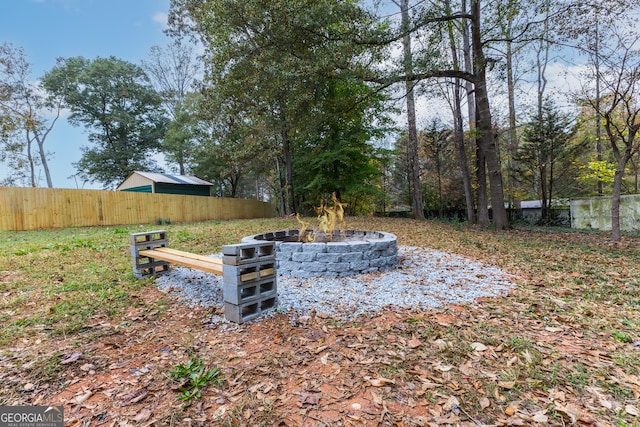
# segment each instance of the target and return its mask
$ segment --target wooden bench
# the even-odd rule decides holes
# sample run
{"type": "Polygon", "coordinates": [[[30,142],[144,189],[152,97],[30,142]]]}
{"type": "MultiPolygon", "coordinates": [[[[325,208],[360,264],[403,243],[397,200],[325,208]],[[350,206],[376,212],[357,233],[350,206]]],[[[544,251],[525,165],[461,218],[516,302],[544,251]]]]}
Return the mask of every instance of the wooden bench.
{"type": "Polygon", "coordinates": [[[259,317],[263,312],[274,308],[277,304],[275,242],[248,243],[223,246],[223,258],[216,258],[178,250],[168,247],[167,231],[162,230],[131,234],[131,251],[134,275],[139,278],[151,277],[168,272],[171,264],[183,266],[222,276],[223,280],[223,295],[225,310],[225,318],[237,323],[241,323],[259,317]]]}
{"type": "Polygon", "coordinates": [[[146,250],[140,250],[137,254],[156,260],[160,260],[168,262],[172,264],[176,264],[184,266],[219,275],[223,275],[223,262],[221,258],[215,258],[207,256],[195,254],[166,247],[158,247],[158,248],[146,250]]]}

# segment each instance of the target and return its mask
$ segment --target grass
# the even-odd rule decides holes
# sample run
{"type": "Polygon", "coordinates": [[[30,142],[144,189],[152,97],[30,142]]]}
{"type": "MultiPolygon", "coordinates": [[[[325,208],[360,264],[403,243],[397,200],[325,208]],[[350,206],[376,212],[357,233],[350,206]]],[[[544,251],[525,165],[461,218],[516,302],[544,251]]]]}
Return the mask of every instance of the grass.
{"type": "MultiPolygon", "coordinates": [[[[611,245],[606,234],[521,228],[507,232],[482,231],[459,224],[451,225],[405,219],[348,218],[348,228],[395,232],[401,245],[426,247],[464,255],[499,267],[518,276],[519,289],[507,297],[484,301],[457,325],[441,326],[426,314],[409,313],[403,321],[407,328],[389,331],[406,340],[416,336],[426,345],[418,351],[406,351],[404,362],[378,366],[378,372],[401,383],[407,378],[406,368],[419,367],[428,372],[433,360],[456,367],[467,364],[464,376],[456,368],[446,373],[449,382],[442,383],[443,389],[457,383],[457,394],[477,420],[495,421],[498,415],[481,412],[506,407],[508,401],[534,399],[557,392],[579,402],[590,402],[590,390],[596,387],[620,405],[609,409],[598,407],[597,415],[612,425],[637,425],[637,419],[624,410],[626,404],[638,406],[638,389],[634,382],[640,375],[640,351],[633,345],[640,340],[640,322],[637,315],[640,304],[640,238],[627,236],[621,244],[611,245]],[[485,411],[476,404],[485,394],[498,402],[485,411]],[[469,346],[474,341],[491,347],[492,352],[477,353],[469,346]],[[473,381],[468,378],[470,367],[478,371],[473,381]],[[430,344],[437,340],[448,344],[442,348],[430,344]],[[498,381],[512,388],[497,387],[498,381]]],[[[154,288],[153,280],[138,280],[132,275],[128,234],[160,228],[156,225],[138,225],[13,232],[0,232],[0,358],[7,367],[0,368],[0,378],[24,375],[64,383],[62,376],[72,368],[58,364],[65,356],[55,342],[71,339],[78,347],[100,339],[100,324],[117,325],[119,332],[136,326],[136,317],[149,318],[158,325],[167,319],[173,303],[165,298],[148,298],[149,291],[154,288]],[[22,373],[14,360],[27,352],[27,359],[38,362],[22,373]],[[29,354],[29,346],[37,340],[48,345],[48,352],[29,354]]],[[[260,232],[298,227],[294,219],[231,220],[186,224],[161,224],[169,232],[170,246],[199,253],[218,253],[224,244],[237,243],[242,237],[260,232]]],[[[264,425],[279,409],[247,398],[231,409],[222,422],[228,424],[253,414],[264,425]]],[[[343,325],[329,318],[324,325],[367,329],[367,319],[343,325]]],[[[561,423],[567,416],[549,406],[548,417],[561,423]]],[[[0,402],[7,402],[15,386],[0,389],[0,402]]],[[[189,330],[198,331],[200,321],[195,318],[189,330]]],[[[237,363],[239,359],[229,358],[224,363],[237,363]]],[[[374,344],[383,348],[384,339],[374,344]]],[[[344,360],[334,353],[335,360],[344,360]]]]}

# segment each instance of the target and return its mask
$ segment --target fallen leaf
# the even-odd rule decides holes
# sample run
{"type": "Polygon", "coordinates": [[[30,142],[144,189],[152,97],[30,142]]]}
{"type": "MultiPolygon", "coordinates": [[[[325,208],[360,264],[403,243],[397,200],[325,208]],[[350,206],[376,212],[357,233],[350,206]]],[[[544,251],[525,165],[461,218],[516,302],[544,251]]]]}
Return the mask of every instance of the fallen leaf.
{"type": "Polygon", "coordinates": [[[136,423],[141,423],[146,421],[150,418],[152,414],[151,410],[144,408],[134,417],[134,421],[138,422],[136,423]]]}
{"type": "Polygon", "coordinates": [[[124,406],[136,403],[144,399],[148,394],[147,390],[145,389],[139,389],[132,392],[126,394],[122,397],[123,403],[122,401],[121,406],[124,406]]]}
{"type": "Polygon", "coordinates": [[[82,355],[82,353],[79,353],[75,352],[72,354],[66,359],[60,362],[63,365],[72,363],[78,360],[82,355]]]}
{"type": "Polygon", "coordinates": [[[442,372],[447,372],[454,368],[452,367],[454,366],[447,365],[443,365],[439,364],[436,366],[434,366],[434,368],[442,372]]]}
{"type": "Polygon", "coordinates": [[[75,397],[74,401],[79,404],[84,402],[90,398],[93,394],[93,392],[91,391],[87,391],[83,394],[79,395],[75,397]]]}
{"type": "Polygon", "coordinates": [[[487,347],[483,344],[479,342],[475,342],[471,344],[472,349],[475,351],[483,351],[487,350],[487,347]]]}
{"type": "Polygon", "coordinates": [[[373,379],[368,380],[371,385],[375,387],[380,387],[384,386],[388,384],[395,384],[395,381],[390,379],[382,378],[377,378],[373,379]]]}
{"type": "Polygon", "coordinates": [[[636,416],[636,417],[640,415],[639,411],[638,410],[636,407],[630,404],[629,404],[625,406],[625,412],[630,415],[636,416]]]}
{"type": "Polygon", "coordinates": [[[571,404],[564,405],[556,404],[554,409],[559,412],[563,413],[569,417],[572,423],[574,423],[580,418],[581,414],[581,413],[580,409],[576,407],[571,404]]]}
{"type": "Polygon", "coordinates": [[[414,337],[407,342],[408,347],[412,349],[414,349],[420,347],[422,344],[422,342],[418,339],[414,337]]]}
{"type": "Polygon", "coordinates": [[[320,391],[315,390],[312,390],[308,391],[302,391],[300,394],[300,401],[302,404],[306,404],[317,405],[319,402],[322,396],[322,392],[320,391]]]}
{"type": "Polygon", "coordinates": [[[548,423],[548,416],[541,412],[537,413],[532,417],[533,422],[534,421],[540,423],[544,423],[544,424],[548,423]]]}
{"type": "Polygon", "coordinates": [[[227,409],[227,406],[226,405],[222,405],[214,412],[213,417],[214,420],[218,420],[223,417],[226,413],[227,409]]]}
{"type": "Polygon", "coordinates": [[[508,406],[504,411],[506,415],[510,416],[514,415],[516,411],[514,407],[508,406]]]}
{"type": "Polygon", "coordinates": [[[513,381],[499,381],[498,384],[498,386],[504,389],[511,389],[515,386],[515,382],[513,381]]]}
{"type": "Polygon", "coordinates": [[[454,413],[458,410],[459,406],[459,400],[454,396],[450,396],[442,407],[443,410],[447,412],[454,411],[454,413]]]}
{"type": "Polygon", "coordinates": [[[488,408],[490,405],[490,401],[487,397],[483,397],[479,402],[481,408],[484,409],[488,408]]]}

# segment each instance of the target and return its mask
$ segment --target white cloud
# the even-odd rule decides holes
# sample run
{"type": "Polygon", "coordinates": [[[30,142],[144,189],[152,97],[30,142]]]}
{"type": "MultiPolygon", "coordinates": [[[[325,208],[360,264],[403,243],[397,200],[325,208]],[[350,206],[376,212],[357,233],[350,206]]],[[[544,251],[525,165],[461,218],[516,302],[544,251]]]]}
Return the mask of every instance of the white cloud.
{"type": "Polygon", "coordinates": [[[153,15],[152,20],[155,22],[160,24],[164,27],[166,27],[168,21],[168,17],[167,13],[161,12],[157,12],[153,15]]]}

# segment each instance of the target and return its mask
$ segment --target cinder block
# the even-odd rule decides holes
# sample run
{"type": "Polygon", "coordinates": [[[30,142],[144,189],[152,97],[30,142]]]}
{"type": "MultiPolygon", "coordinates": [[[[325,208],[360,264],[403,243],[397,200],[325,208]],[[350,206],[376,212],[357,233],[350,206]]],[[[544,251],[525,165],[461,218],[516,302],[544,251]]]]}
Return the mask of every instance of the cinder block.
{"type": "Polygon", "coordinates": [[[160,241],[167,242],[167,234],[166,230],[155,230],[157,231],[143,232],[130,234],[131,244],[133,246],[141,245],[143,246],[149,243],[160,241]]]}
{"type": "Polygon", "coordinates": [[[142,250],[154,249],[160,247],[168,247],[167,231],[163,230],[157,230],[148,232],[134,233],[130,235],[130,250],[132,258],[132,263],[134,275],[139,278],[143,278],[157,275],[165,273],[169,271],[170,267],[169,263],[144,256],[140,256],[139,253],[142,250]]]}
{"type": "Polygon", "coordinates": [[[274,295],[270,297],[247,303],[237,305],[225,302],[224,308],[225,318],[230,321],[241,324],[259,317],[265,312],[274,308],[277,307],[277,296],[274,295]]]}
{"type": "Polygon", "coordinates": [[[263,243],[243,243],[232,245],[225,245],[222,247],[223,259],[223,264],[236,265],[240,265],[253,263],[259,261],[271,260],[275,259],[275,242],[265,242],[263,243]]]}
{"type": "Polygon", "coordinates": [[[277,294],[277,284],[276,279],[274,276],[273,278],[247,284],[235,285],[229,284],[225,282],[223,285],[223,297],[225,303],[230,303],[235,305],[239,305],[251,302],[255,300],[276,296],[277,294]]]}
{"type": "Polygon", "coordinates": [[[170,271],[170,265],[167,263],[162,263],[158,262],[158,263],[149,264],[143,267],[135,268],[133,269],[135,277],[140,279],[158,275],[163,274],[170,271]]]}
{"type": "Polygon", "coordinates": [[[275,260],[271,261],[257,262],[250,265],[235,266],[226,264],[223,265],[223,280],[225,284],[233,285],[237,286],[243,284],[247,284],[276,276],[276,265],[275,260]]]}
{"type": "Polygon", "coordinates": [[[240,305],[236,305],[225,302],[224,307],[224,311],[225,319],[236,323],[241,324],[250,320],[260,317],[261,314],[260,301],[255,301],[240,305]]]}

